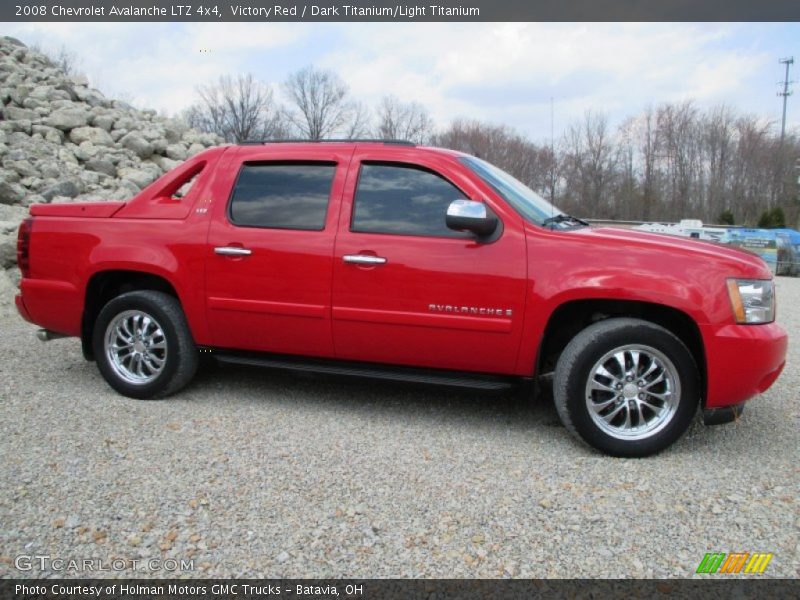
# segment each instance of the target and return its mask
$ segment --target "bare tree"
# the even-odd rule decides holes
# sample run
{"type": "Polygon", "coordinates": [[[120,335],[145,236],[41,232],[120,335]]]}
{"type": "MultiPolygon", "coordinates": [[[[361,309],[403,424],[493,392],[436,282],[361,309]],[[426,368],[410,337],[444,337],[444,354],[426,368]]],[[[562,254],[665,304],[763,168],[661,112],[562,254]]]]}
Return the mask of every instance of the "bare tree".
{"type": "Polygon", "coordinates": [[[636,209],[639,200],[638,195],[638,168],[636,158],[636,122],[634,118],[628,118],[619,126],[617,134],[618,143],[616,150],[616,162],[618,166],[618,173],[615,179],[616,184],[612,193],[612,206],[611,213],[615,219],[625,218],[629,220],[636,209]]]}
{"type": "Polygon", "coordinates": [[[474,120],[458,119],[451,124],[449,128],[431,137],[432,144],[462,151],[479,157],[500,167],[536,191],[544,195],[549,195],[554,169],[553,157],[549,147],[538,146],[519,133],[506,126],[495,125],[474,120]]]}
{"type": "Polygon", "coordinates": [[[433,122],[424,106],[416,102],[404,103],[394,96],[389,95],[382,98],[378,108],[376,136],[381,139],[401,139],[423,144],[430,138],[433,128],[433,122]]]}
{"type": "Polygon", "coordinates": [[[638,186],[640,191],[637,199],[633,202],[628,218],[649,220],[656,214],[661,198],[661,190],[659,186],[661,176],[659,160],[661,155],[662,146],[661,133],[658,127],[656,110],[652,106],[648,106],[642,113],[633,119],[631,133],[634,146],[634,163],[637,169],[638,186]]]}
{"type": "Polygon", "coordinates": [[[367,106],[360,102],[353,102],[350,106],[350,114],[344,135],[348,139],[354,139],[366,137],[369,133],[371,126],[371,117],[370,112],[367,106]]]}
{"type": "Polygon", "coordinates": [[[184,117],[189,125],[200,130],[218,134],[228,142],[240,142],[252,139],[264,139],[282,136],[285,128],[281,122],[281,113],[274,101],[272,90],[266,85],[255,80],[251,73],[235,77],[223,76],[214,84],[198,88],[197,93],[200,100],[185,112],[184,117]]]}
{"type": "Polygon", "coordinates": [[[228,141],[295,136],[315,140],[332,137],[357,138],[370,134],[383,139],[399,138],[461,150],[492,162],[569,212],[585,217],[660,220],[699,218],[712,223],[729,210],[738,223],[754,225],[766,209],[781,208],[795,227],[800,217],[800,191],[793,164],[800,158],[800,135],[790,130],[781,146],[774,124],[721,105],[702,111],[690,101],[648,107],[613,128],[605,115],[590,112],[567,128],[560,144],[552,149],[549,143],[537,144],[509,126],[458,118],[436,134],[427,109],[416,102],[405,103],[393,96],[382,97],[372,116],[366,104],[352,100],[346,84],[333,72],[308,67],[290,75],[283,86],[289,107],[279,108],[270,89],[248,75],[221,79],[215,84],[198,90],[199,101],[185,112],[186,120],[194,127],[219,134],[228,141]]]}
{"type": "Polygon", "coordinates": [[[62,45],[51,57],[56,67],[66,75],[71,76],[78,75],[81,62],[77,54],[62,45]]]}
{"type": "Polygon", "coordinates": [[[754,224],[763,210],[769,207],[770,188],[772,183],[768,168],[772,157],[769,125],[761,122],[753,116],[740,116],[735,123],[737,142],[733,159],[733,174],[731,184],[733,199],[732,209],[738,221],[754,224]]]}
{"type": "Polygon", "coordinates": [[[564,142],[564,162],[567,175],[566,201],[565,205],[576,212],[589,217],[597,217],[613,207],[608,194],[615,172],[618,155],[610,133],[607,117],[602,114],[587,112],[582,122],[572,125],[567,131],[564,142]]]}
{"type": "Polygon", "coordinates": [[[323,139],[344,130],[345,135],[354,123],[354,118],[359,116],[357,106],[349,101],[349,88],[334,71],[316,69],[312,66],[308,66],[290,75],[283,86],[292,106],[286,112],[287,118],[301,136],[313,140],[323,139]]]}
{"type": "Polygon", "coordinates": [[[70,50],[63,44],[58,50],[52,51],[47,51],[37,44],[32,44],[28,50],[42,54],[48,58],[54,66],[65,75],[70,76],[74,76],[80,74],[80,68],[81,60],[75,52],[70,50]]]}
{"type": "Polygon", "coordinates": [[[774,124],[752,116],[737,114],[731,107],[720,106],[701,111],[690,102],[652,106],[626,120],[614,131],[605,116],[589,113],[568,128],[554,156],[549,147],[532,142],[509,127],[460,118],[432,138],[434,144],[470,153],[494,163],[573,214],[586,217],[673,221],[685,218],[699,218],[707,222],[716,222],[724,211],[731,211],[737,222],[753,226],[765,210],[780,207],[787,216],[787,223],[796,228],[800,214],[800,184],[793,166],[800,158],[800,135],[792,132],[781,146],[774,124]]]}
{"type": "Polygon", "coordinates": [[[800,155],[800,140],[796,134],[788,136],[783,147],[775,130],[775,124],[753,116],[737,114],[731,107],[719,106],[701,112],[690,101],[645,109],[642,113],[623,122],[613,137],[599,123],[589,117],[569,127],[560,150],[560,193],[556,198],[557,204],[577,213],[600,218],[627,218],[649,220],[678,220],[684,218],[700,218],[707,222],[715,222],[728,210],[738,223],[754,225],[765,210],[779,208],[787,215],[789,224],[796,225],[800,212],[800,187],[795,177],[781,176],[800,155]]]}
{"type": "Polygon", "coordinates": [[[733,150],[735,119],[731,110],[723,105],[712,109],[700,119],[702,150],[704,168],[707,174],[705,185],[705,206],[712,214],[719,215],[726,210],[730,210],[730,196],[727,192],[727,183],[731,166],[731,155],[733,150]]]}
{"type": "Polygon", "coordinates": [[[665,104],[660,107],[658,113],[658,124],[664,144],[663,149],[666,160],[666,170],[669,189],[667,200],[671,219],[678,219],[698,215],[698,196],[699,156],[698,111],[690,100],[677,104],[665,104]]]}

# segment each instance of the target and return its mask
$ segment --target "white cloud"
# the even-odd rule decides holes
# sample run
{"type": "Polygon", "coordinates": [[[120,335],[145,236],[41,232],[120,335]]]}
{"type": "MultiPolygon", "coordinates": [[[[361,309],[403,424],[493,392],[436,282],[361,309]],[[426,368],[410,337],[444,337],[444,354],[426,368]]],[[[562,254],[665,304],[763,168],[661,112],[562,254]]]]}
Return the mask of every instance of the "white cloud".
{"type": "Polygon", "coordinates": [[[196,87],[214,80],[222,75],[243,70],[245,62],[254,54],[269,53],[271,49],[284,46],[302,39],[308,31],[288,24],[228,23],[223,24],[203,23],[139,23],[131,24],[109,23],[38,23],[15,26],[11,33],[28,44],[39,44],[44,50],[57,51],[62,45],[79,56],[82,68],[95,86],[109,96],[123,96],[139,105],[175,113],[190,104],[196,87]]]}
{"type": "MultiPolygon", "coordinates": [[[[515,114],[516,125],[526,127],[520,120],[524,115],[541,120],[543,111],[549,114],[549,97],[553,96],[560,112],[566,111],[573,117],[588,109],[637,112],[646,103],[687,98],[709,103],[728,99],[741,90],[765,57],[714,46],[735,34],[732,25],[591,24],[468,24],[455,25],[426,23],[404,28],[392,23],[365,28],[352,25],[347,27],[345,49],[327,54],[326,66],[349,65],[343,73],[356,94],[372,99],[387,92],[428,105],[437,119],[444,122],[456,114],[502,121],[515,114]],[[421,64],[425,67],[409,68],[409,64],[421,64]]],[[[528,126],[531,131],[541,132],[541,126],[528,126]]]]}
{"type": "MultiPolygon", "coordinates": [[[[557,131],[587,110],[605,111],[614,119],[638,112],[647,104],[693,98],[702,106],[721,102],[767,115],[776,108],[774,90],[769,88],[778,75],[772,31],[783,32],[793,25],[614,23],[343,23],[339,24],[277,23],[88,24],[41,23],[6,25],[26,43],[38,42],[47,47],[67,46],[83,57],[87,74],[108,95],[124,92],[145,106],[176,112],[191,103],[195,87],[227,73],[250,71],[276,85],[291,71],[309,62],[335,70],[348,82],[355,97],[373,106],[385,93],[426,104],[438,122],[445,123],[457,115],[508,123],[538,138],[549,134],[550,98],[555,98],[557,131]]],[[[791,54],[791,48],[778,52],[791,54]]]]}

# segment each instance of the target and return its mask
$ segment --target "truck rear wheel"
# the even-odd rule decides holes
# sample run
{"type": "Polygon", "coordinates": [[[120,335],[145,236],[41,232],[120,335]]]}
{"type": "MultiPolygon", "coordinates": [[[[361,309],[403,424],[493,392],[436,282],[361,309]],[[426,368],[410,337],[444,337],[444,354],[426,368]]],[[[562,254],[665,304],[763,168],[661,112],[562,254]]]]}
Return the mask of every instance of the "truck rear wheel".
{"type": "Polygon", "coordinates": [[[700,397],[700,387],[697,367],[691,354],[681,340],[664,328],[646,321],[629,318],[612,318],[589,326],[572,339],[563,352],[556,367],[554,381],[554,401],[562,422],[570,432],[592,446],[610,455],[626,457],[641,457],[657,453],[674,443],[686,430],[696,413],[700,397]]]}
{"type": "Polygon", "coordinates": [[[153,399],[166,397],[187,385],[194,375],[198,364],[198,353],[179,302],[172,296],[162,292],[145,290],[125,293],[109,301],[100,312],[95,323],[93,335],[93,347],[99,370],[110,386],[123,395],[139,399],[153,399]]]}

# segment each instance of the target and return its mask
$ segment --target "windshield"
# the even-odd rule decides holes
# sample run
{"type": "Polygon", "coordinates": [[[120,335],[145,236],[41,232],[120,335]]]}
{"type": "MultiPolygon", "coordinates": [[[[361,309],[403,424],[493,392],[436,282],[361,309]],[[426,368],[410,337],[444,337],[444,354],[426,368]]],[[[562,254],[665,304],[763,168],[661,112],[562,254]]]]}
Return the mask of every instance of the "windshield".
{"type": "Polygon", "coordinates": [[[483,160],[470,156],[460,157],[461,162],[469,168],[490,186],[524,218],[535,224],[552,228],[573,228],[577,223],[572,219],[557,219],[564,213],[514,177],[495,166],[483,160]]]}

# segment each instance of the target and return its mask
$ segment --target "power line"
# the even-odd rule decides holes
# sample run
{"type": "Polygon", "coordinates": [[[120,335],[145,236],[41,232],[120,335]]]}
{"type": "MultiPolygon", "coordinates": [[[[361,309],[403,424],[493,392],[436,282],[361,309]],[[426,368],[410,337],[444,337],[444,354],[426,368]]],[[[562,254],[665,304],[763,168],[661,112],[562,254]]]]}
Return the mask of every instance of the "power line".
{"type": "Polygon", "coordinates": [[[783,96],[783,109],[781,131],[781,144],[783,144],[785,133],[787,106],[787,99],[793,92],[789,90],[790,81],[789,80],[789,71],[790,67],[794,62],[794,57],[789,57],[778,60],[780,64],[785,64],[785,77],[783,82],[783,92],[778,92],[778,96],[783,96]]]}

